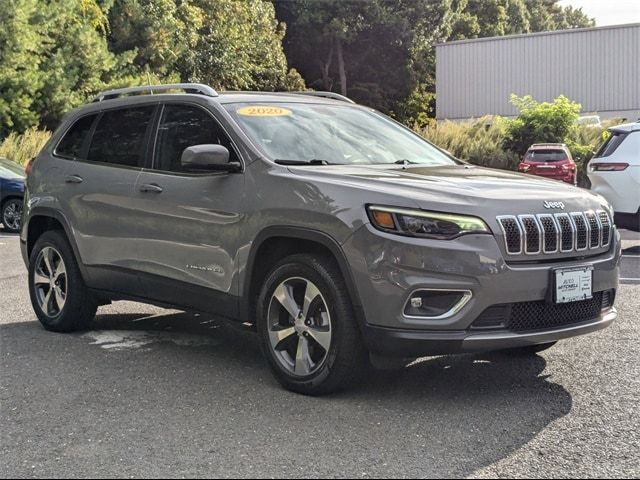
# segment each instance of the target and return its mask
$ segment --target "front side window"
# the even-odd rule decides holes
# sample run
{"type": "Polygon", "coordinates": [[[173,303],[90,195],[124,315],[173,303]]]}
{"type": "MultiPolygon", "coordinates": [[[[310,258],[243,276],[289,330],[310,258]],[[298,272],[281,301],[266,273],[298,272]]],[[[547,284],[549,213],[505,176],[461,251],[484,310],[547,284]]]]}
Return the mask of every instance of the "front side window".
{"type": "Polygon", "coordinates": [[[83,117],[76,121],[74,125],[70,128],[58,144],[55,151],[55,154],[62,157],[72,159],[82,159],[86,155],[84,150],[93,124],[97,116],[96,114],[83,117]]]}
{"type": "Polygon", "coordinates": [[[306,163],[323,161],[332,164],[379,164],[412,163],[428,166],[456,165],[458,162],[420,137],[389,119],[372,111],[348,105],[267,102],[262,104],[249,104],[245,103],[229,104],[225,107],[244,131],[251,138],[275,161],[288,161],[306,163]]]}
{"type": "Polygon", "coordinates": [[[145,141],[147,129],[151,121],[155,106],[143,106],[139,107],[105,111],[99,121],[91,141],[87,160],[103,163],[133,167],[142,167],[144,163],[144,158],[146,147],[145,141]]]}
{"type": "Polygon", "coordinates": [[[186,105],[165,105],[160,123],[156,144],[154,169],[180,173],[185,171],[182,166],[181,161],[182,154],[186,148],[197,145],[210,144],[224,145],[230,152],[230,161],[237,161],[237,157],[229,139],[218,123],[209,113],[198,107],[186,105]]]}

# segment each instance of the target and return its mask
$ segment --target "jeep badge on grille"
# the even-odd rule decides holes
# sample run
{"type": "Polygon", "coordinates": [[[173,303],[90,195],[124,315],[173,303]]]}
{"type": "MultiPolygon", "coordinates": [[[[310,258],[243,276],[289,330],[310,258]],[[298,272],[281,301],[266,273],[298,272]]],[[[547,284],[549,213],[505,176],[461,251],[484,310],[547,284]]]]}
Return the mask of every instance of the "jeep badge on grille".
{"type": "Polygon", "coordinates": [[[565,206],[563,202],[553,202],[545,201],[543,205],[547,209],[557,209],[564,210],[565,206]]]}

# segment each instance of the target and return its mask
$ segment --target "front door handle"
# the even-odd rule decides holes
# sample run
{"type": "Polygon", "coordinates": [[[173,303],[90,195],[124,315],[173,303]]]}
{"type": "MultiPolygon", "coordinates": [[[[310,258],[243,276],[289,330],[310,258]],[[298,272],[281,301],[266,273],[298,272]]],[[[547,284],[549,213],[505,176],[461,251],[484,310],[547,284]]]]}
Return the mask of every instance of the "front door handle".
{"type": "Polygon", "coordinates": [[[83,178],[77,175],[70,175],[65,178],[65,183],[72,184],[79,184],[83,182],[84,181],[83,178]]]}
{"type": "Polygon", "coordinates": [[[140,192],[145,193],[161,193],[163,192],[163,188],[156,184],[144,184],[139,187],[140,192]]]}

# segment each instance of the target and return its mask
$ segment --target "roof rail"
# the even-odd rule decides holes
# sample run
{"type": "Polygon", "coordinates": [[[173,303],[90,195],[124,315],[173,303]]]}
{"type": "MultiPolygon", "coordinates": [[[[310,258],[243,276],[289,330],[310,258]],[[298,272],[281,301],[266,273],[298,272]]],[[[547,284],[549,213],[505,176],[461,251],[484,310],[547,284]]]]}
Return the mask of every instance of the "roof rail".
{"type": "Polygon", "coordinates": [[[333,92],[321,91],[296,91],[292,92],[280,92],[284,93],[313,96],[327,98],[346,102],[350,103],[355,104],[355,102],[347,97],[333,92]]]}
{"type": "Polygon", "coordinates": [[[208,86],[203,84],[189,83],[181,83],[179,84],[151,85],[117,89],[101,92],[94,98],[93,102],[99,102],[114,99],[131,94],[147,92],[152,95],[156,92],[161,92],[171,90],[183,90],[187,93],[192,94],[198,94],[216,98],[218,94],[215,90],[208,86]]]}
{"type": "Polygon", "coordinates": [[[535,143],[531,145],[532,147],[547,146],[566,146],[566,144],[564,143],[535,143]]]}

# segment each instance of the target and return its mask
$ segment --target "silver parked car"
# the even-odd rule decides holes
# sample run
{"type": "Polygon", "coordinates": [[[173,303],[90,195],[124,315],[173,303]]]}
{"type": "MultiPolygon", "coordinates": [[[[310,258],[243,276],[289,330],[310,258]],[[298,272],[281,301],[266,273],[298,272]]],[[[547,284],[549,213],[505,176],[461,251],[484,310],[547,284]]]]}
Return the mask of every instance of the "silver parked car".
{"type": "Polygon", "coordinates": [[[217,93],[207,86],[186,84],[104,92],[92,103],[70,113],[32,165],[27,184],[22,245],[33,306],[45,329],[65,332],[88,327],[98,306],[120,298],[207,312],[229,319],[254,324],[264,353],[278,380],[287,388],[307,394],[323,394],[345,386],[363,374],[362,367],[388,359],[408,359],[420,356],[507,349],[530,354],[546,349],[559,340],[605,328],[615,320],[621,244],[605,199],[569,185],[515,173],[478,168],[456,159],[389,118],[334,94],[217,93]]]}

